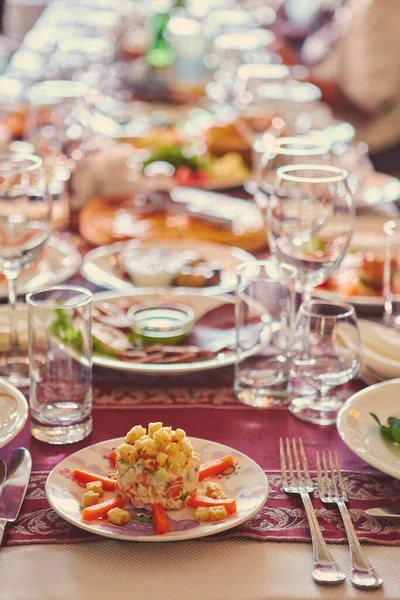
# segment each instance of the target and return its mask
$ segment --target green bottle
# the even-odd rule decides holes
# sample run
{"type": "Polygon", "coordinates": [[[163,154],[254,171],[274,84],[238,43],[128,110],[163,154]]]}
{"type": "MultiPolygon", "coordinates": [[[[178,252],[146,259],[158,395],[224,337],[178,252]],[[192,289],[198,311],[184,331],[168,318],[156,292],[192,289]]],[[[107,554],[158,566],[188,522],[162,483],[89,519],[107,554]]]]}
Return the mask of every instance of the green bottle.
{"type": "Polygon", "coordinates": [[[147,60],[151,66],[159,68],[172,66],[175,62],[176,56],[175,52],[171,44],[166,37],[167,28],[170,17],[170,11],[174,8],[181,8],[185,6],[185,0],[176,0],[174,1],[165,1],[159,2],[157,8],[150,20],[150,28],[153,33],[153,42],[146,55],[147,60]]]}

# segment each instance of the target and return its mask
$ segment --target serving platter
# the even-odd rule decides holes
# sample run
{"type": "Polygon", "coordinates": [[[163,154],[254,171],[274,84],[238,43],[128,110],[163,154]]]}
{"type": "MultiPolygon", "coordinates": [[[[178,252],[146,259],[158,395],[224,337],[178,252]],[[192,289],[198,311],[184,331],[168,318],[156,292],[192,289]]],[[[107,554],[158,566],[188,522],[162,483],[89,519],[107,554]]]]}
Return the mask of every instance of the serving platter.
{"type": "Polygon", "coordinates": [[[139,250],[163,249],[168,252],[181,253],[187,251],[193,251],[200,255],[204,260],[220,264],[222,268],[220,284],[201,288],[179,287],[173,288],[185,292],[196,290],[197,294],[212,295],[227,293],[235,289],[237,279],[234,270],[240,263],[255,260],[254,256],[243,250],[223,245],[203,242],[183,242],[173,241],[147,242],[132,241],[128,242],[119,242],[97,248],[87,253],[82,263],[81,270],[83,276],[90,281],[104,288],[117,290],[123,292],[130,292],[134,287],[133,282],[125,280],[119,271],[117,256],[123,251],[141,249],[139,250]]]}
{"type": "MultiPolygon", "coordinates": [[[[167,511],[170,531],[163,535],[155,535],[150,513],[142,509],[126,508],[131,516],[130,521],[121,527],[101,519],[89,522],[82,521],[79,506],[83,490],[72,478],[73,469],[82,468],[98,475],[107,476],[110,471],[108,459],[111,450],[123,442],[123,438],[117,438],[92,445],[71,455],[59,463],[49,474],[45,488],[47,498],[52,508],[64,519],[79,528],[97,535],[119,540],[153,542],[167,542],[194,539],[222,532],[242,524],[254,515],[264,504],[268,497],[269,487],[267,478],[260,466],[243,453],[224,445],[212,441],[195,438],[189,438],[202,463],[214,460],[226,455],[233,455],[235,463],[234,468],[212,480],[216,480],[222,487],[227,497],[236,499],[238,511],[222,522],[200,522],[193,518],[193,509],[189,507],[178,510],[167,511]]],[[[105,494],[105,499],[113,494],[109,492],[105,494]]]]}
{"type": "MultiPolygon", "coordinates": [[[[236,352],[225,348],[235,343],[235,332],[233,321],[229,330],[222,330],[222,342],[218,335],[218,329],[206,326],[205,333],[207,339],[211,331],[211,340],[206,342],[207,350],[213,350],[217,353],[213,359],[197,362],[163,364],[137,363],[121,360],[108,356],[93,354],[93,364],[101,367],[137,373],[143,373],[153,375],[187,373],[202,371],[228,366],[234,364],[236,360],[236,352]]],[[[93,310],[98,305],[104,302],[111,302],[116,299],[128,299],[132,301],[131,305],[152,302],[179,302],[190,307],[194,310],[196,322],[209,312],[229,306],[233,315],[234,300],[228,296],[207,296],[194,293],[182,293],[178,291],[155,288],[144,289],[142,288],[123,295],[112,292],[96,293],[93,297],[93,310]]],[[[197,331],[195,326],[193,331],[197,331]]]]}

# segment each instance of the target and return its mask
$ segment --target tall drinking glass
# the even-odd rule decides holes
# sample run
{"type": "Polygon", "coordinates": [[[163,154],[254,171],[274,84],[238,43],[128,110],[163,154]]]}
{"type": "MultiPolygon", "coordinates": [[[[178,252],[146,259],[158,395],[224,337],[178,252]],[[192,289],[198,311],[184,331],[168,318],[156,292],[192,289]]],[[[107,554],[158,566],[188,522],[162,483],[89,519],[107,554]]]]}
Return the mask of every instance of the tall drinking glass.
{"type": "Polygon", "coordinates": [[[352,196],[347,185],[347,172],[337,167],[320,165],[291,165],[278,168],[272,194],[270,186],[264,188],[262,181],[259,188],[260,193],[269,194],[266,211],[266,225],[269,244],[273,255],[278,263],[288,264],[296,267],[298,291],[302,294],[303,301],[309,299],[314,287],[324,282],[339,266],[347,252],[354,228],[355,214],[352,196]]]}
{"type": "Polygon", "coordinates": [[[394,329],[400,330],[400,220],[390,220],[384,224],[385,242],[384,288],[384,303],[385,313],[384,318],[386,325],[394,329]]]}
{"type": "Polygon", "coordinates": [[[17,332],[16,306],[18,277],[21,271],[32,266],[39,257],[48,238],[51,230],[52,209],[51,198],[47,192],[45,176],[41,159],[34,155],[16,153],[0,154],[0,271],[6,278],[8,285],[8,300],[10,311],[10,319],[8,352],[0,355],[0,376],[9,379],[14,385],[21,387],[29,383],[28,358],[20,349],[17,332]]]}
{"type": "Polygon", "coordinates": [[[293,399],[289,409],[296,417],[302,420],[320,425],[330,425],[336,422],[337,414],[343,403],[340,399],[329,396],[330,389],[348,382],[357,374],[361,363],[361,356],[360,352],[361,344],[356,315],[353,307],[349,304],[314,300],[301,306],[295,322],[295,330],[292,351],[292,364],[295,374],[315,388],[318,394],[314,397],[302,397],[293,399]]]}
{"type": "Polygon", "coordinates": [[[240,402],[256,407],[266,407],[283,403],[288,397],[290,378],[290,359],[292,320],[294,307],[294,284],[296,269],[285,265],[279,266],[271,260],[265,261],[254,261],[242,264],[236,270],[238,281],[236,292],[235,314],[237,343],[237,361],[235,365],[234,392],[240,402]]]}
{"type": "Polygon", "coordinates": [[[29,342],[31,431],[35,438],[53,444],[66,444],[82,440],[92,431],[92,352],[91,319],[92,293],[84,288],[69,286],[56,286],[42,291],[29,293],[26,297],[28,308],[28,338],[29,342]]]}

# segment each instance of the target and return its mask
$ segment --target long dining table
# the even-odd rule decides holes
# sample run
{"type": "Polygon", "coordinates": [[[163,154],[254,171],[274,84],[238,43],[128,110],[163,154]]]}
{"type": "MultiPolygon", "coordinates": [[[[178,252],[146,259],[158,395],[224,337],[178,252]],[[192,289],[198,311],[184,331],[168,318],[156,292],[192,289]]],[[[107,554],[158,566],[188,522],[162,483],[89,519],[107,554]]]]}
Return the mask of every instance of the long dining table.
{"type": "MultiPolygon", "coordinates": [[[[258,409],[239,404],[233,396],[233,371],[232,367],[182,376],[145,376],[119,372],[95,367],[93,383],[93,433],[82,442],[65,446],[53,446],[37,441],[31,436],[29,422],[18,436],[0,452],[0,457],[8,461],[15,446],[26,446],[33,456],[33,469],[25,501],[17,521],[8,525],[1,553],[0,600],[68,600],[73,599],[106,600],[120,596],[173,599],[178,596],[194,600],[208,598],[218,600],[300,600],[362,598],[367,594],[351,585],[349,550],[342,522],[336,509],[322,505],[314,488],[312,500],[322,530],[335,558],[347,575],[345,584],[327,587],[316,584],[311,578],[311,539],[301,499],[283,493],[279,462],[279,437],[299,437],[303,439],[312,476],[316,475],[316,449],[337,449],[350,499],[349,508],[355,528],[371,562],[384,580],[384,587],[368,593],[369,598],[398,600],[400,580],[396,567],[400,558],[400,523],[367,516],[364,509],[388,503],[400,504],[400,481],[378,472],[353,454],[341,440],[335,426],[319,427],[296,420],[284,406],[258,409]],[[44,489],[46,479],[52,468],[68,455],[93,443],[122,436],[135,424],[146,424],[151,421],[161,421],[165,424],[183,428],[191,436],[220,442],[243,452],[256,461],[266,473],[269,483],[269,496],[263,508],[246,523],[220,534],[189,541],[154,543],[118,541],[99,537],[70,525],[49,508],[44,489]]],[[[337,392],[344,400],[365,385],[360,379],[339,388],[337,392]]],[[[69,281],[97,290],[78,274],[69,281]]]]}

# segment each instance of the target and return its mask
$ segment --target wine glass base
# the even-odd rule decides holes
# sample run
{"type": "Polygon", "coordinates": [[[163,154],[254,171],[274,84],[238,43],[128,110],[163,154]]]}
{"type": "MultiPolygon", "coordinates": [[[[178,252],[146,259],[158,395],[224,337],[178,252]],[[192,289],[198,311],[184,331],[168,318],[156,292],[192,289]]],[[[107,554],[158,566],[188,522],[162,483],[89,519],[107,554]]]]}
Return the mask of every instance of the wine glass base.
{"type": "Polygon", "coordinates": [[[289,406],[289,411],[297,418],[303,421],[324,426],[335,424],[338,413],[343,404],[341,400],[334,398],[328,397],[321,401],[317,401],[313,398],[307,397],[299,397],[292,400],[289,406]]]}
{"type": "Polygon", "coordinates": [[[0,360],[0,377],[4,379],[17,388],[21,388],[29,386],[30,381],[29,376],[29,361],[28,357],[11,357],[4,360],[0,360]]]}

